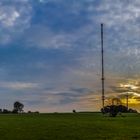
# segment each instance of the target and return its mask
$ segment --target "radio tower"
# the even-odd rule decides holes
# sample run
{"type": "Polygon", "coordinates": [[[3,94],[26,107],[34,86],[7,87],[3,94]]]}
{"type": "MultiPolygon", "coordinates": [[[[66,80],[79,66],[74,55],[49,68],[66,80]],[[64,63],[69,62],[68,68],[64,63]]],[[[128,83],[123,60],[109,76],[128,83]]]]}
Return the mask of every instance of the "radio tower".
{"type": "Polygon", "coordinates": [[[104,39],[103,30],[103,22],[101,25],[101,49],[102,63],[102,79],[101,77],[102,83],[102,106],[104,109],[104,103],[105,99],[104,92],[105,91],[104,88],[104,79],[105,81],[104,74],[104,51],[103,44],[104,46],[103,37],[104,39]]]}

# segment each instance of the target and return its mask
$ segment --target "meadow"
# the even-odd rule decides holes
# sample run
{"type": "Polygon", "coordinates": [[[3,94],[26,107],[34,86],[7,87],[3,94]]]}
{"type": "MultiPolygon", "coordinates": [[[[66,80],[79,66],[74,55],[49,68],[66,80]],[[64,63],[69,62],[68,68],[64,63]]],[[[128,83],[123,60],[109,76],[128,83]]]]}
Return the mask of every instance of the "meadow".
{"type": "Polygon", "coordinates": [[[123,117],[119,116],[115,118],[104,116],[102,114],[98,113],[67,113],[63,114],[56,113],[52,114],[30,114],[8,115],[10,114],[4,115],[0,115],[0,140],[131,140],[135,139],[140,140],[140,114],[124,114],[123,117]]]}

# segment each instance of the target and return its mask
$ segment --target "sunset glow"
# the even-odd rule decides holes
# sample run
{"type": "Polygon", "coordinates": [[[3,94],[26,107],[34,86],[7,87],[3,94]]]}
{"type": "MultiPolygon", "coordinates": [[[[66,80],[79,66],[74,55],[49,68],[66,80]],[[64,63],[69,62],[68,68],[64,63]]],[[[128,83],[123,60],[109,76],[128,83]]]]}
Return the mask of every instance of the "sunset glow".
{"type": "MultiPolygon", "coordinates": [[[[128,102],[130,106],[131,105],[136,105],[140,104],[140,101],[136,100],[138,99],[129,98],[128,102]]],[[[122,104],[126,104],[126,99],[122,99],[121,98],[122,104]]]]}
{"type": "Polygon", "coordinates": [[[104,60],[105,94],[105,98],[114,97],[121,98],[125,104],[125,94],[130,91],[129,103],[138,105],[140,92],[140,51],[139,42],[140,32],[139,28],[140,10],[140,0],[134,0],[130,2],[121,0],[116,1],[110,0],[26,0],[0,0],[0,108],[11,108],[14,101],[19,101],[25,104],[25,110],[39,110],[43,112],[70,111],[74,109],[83,110],[99,111],[101,107],[101,94],[102,90],[101,81],[101,23],[103,23],[104,41],[103,39],[104,49],[104,60]]]}
{"type": "Polygon", "coordinates": [[[140,88],[138,86],[131,84],[120,84],[120,87],[123,88],[127,88],[131,90],[134,90],[140,88]]]}

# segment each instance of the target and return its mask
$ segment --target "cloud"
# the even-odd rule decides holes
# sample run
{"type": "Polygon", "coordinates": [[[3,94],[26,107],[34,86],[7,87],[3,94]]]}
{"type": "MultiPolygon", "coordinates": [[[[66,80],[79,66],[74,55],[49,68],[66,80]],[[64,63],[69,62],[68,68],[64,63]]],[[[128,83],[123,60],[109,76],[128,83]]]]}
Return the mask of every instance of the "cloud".
{"type": "MultiPolygon", "coordinates": [[[[93,0],[82,0],[78,1],[74,0],[46,0],[41,1],[25,0],[15,0],[11,1],[2,0],[0,3],[0,34],[0,44],[5,44],[8,46],[13,46],[13,43],[17,44],[17,48],[9,51],[9,54],[5,53],[0,56],[10,56],[7,58],[3,58],[1,74],[3,79],[7,79],[11,81],[16,79],[25,80],[25,82],[1,82],[1,88],[8,89],[14,91],[18,90],[22,91],[23,98],[26,103],[33,106],[37,103],[41,110],[41,103],[43,108],[50,107],[51,109],[56,110],[55,106],[62,110],[61,104],[66,105],[65,109],[70,109],[74,107],[88,109],[100,108],[100,102],[101,84],[100,79],[101,75],[100,50],[100,22],[104,23],[104,28],[105,68],[105,73],[106,79],[105,84],[106,96],[118,96],[129,90],[128,88],[122,88],[118,85],[123,82],[126,83],[125,79],[130,78],[138,79],[140,73],[139,68],[140,50],[139,46],[140,42],[139,38],[140,32],[139,28],[140,12],[139,7],[140,3],[139,0],[127,1],[116,0],[118,1],[106,0],[99,1],[93,0]],[[49,90],[44,88],[46,85],[53,88],[49,90]],[[33,82],[35,81],[39,82],[39,85],[33,82]]],[[[136,89],[132,91],[139,94],[140,90],[136,89]]]]}
{"type": "Polygon", "coordinates": [[[111,88],[114,92],[114,94],[112,91],[112,93],[108,95],[106,93],[106,97],[107,105],[110,101],[110,99],[118,97],[116,98],[119,98],[121,100],[122,104],[126,104],[126,98],[128,95],[129,104],[130,108],[132,105],[133,107],[138,109],[139,110],[137,107],[140,103],[140,94],[139,81],[131,79],[127,80],[125,78],[125,82],[120,81],[120,84],[117,86],[115,86],[111,88]]]}
{"type": "Polygon", "coordinates": [[[52,48],[59,49],[60,47],[62,48],[66,48],[71,47],[71,41],[72,43],[74,39],[75,40],[73,36],[64,33],[60,34],[56,34],[49,29],[46,28],[48,27],[44,27],[40,26],[41,27],[31,27],[31,28],[28,32],[28,37],[26,39],[26,44],[29,44],[29,46],[34,47],[48,48],[52,48]],[[35,33],[38,32],[37,34],[35,33]]]}
{"type": "Polygon", "coordinates": [[[13,9],[9,9],[7,13],[6,13],[4,9],[8,10],[7,9],[7,7],[3,7],[5,8],[1,9],[0,14],[1,17],[0,18],[1,24],[5,27],[7,27],[14,26],[15,22],[17,19],[18,18],[20,17],[19,13],[13,9]]]}
{"type": "Polygon", "coordinates": [[[4,88],[12,90],[21,90],[32,89],[39,88],[39,85],[36,83],[31,83],[17,82],[0,82],[0,87],[3,88],[4,88]]]}
{"type": "Polygon", "coordinates": [[[26,29],[30,26],[31,17],[32,13],[32,8],[28,1],[23,0],[19,2],[15,0],[11,2],[9,1],[1,1],[0,4],[0,27],[1,27],[0,31],[2,35],[0,38],[0,42],[1,44],[5,44],[9,43],[15,39],[13,38],[16,38],[26,29]]]}
{"type": "Polygon", "coordinates": [[[100,23],[102,20],[104,23],[108,23],[105,25],[112,26],[122,26],[126,27],[128,24],[133,23],[131,24],[137,23],[137,19],[138,19],[140,15],[140,11],[139,8],[140,2],[136,0],[132,2],[128,1],[122,1],[120,0],[113,2],[110,0],[104,0],[99,6],[97,9],[98,11],[102,13],[99,19],[100,19],[100,23]]]}

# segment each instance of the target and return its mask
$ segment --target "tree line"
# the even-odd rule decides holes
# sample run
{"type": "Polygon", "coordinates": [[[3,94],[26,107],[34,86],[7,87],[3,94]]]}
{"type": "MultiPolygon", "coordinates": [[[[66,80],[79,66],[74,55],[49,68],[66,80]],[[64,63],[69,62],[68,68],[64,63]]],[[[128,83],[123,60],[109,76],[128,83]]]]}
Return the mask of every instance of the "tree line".
{"type": "MultiPolygon", "coordinates": [[[[13,108],[12,110],[4,109],[0,109],[0,113],[3,114],[8,114],[12,113],[15,114],[25,113],[23,109],[24,108],[24,104],[18,101],[16,101],[15,103],[14,101],[13,108]]],[[[37,111],[35,112],[29,111],[26,113],[40,113],[37,111]]]]}

